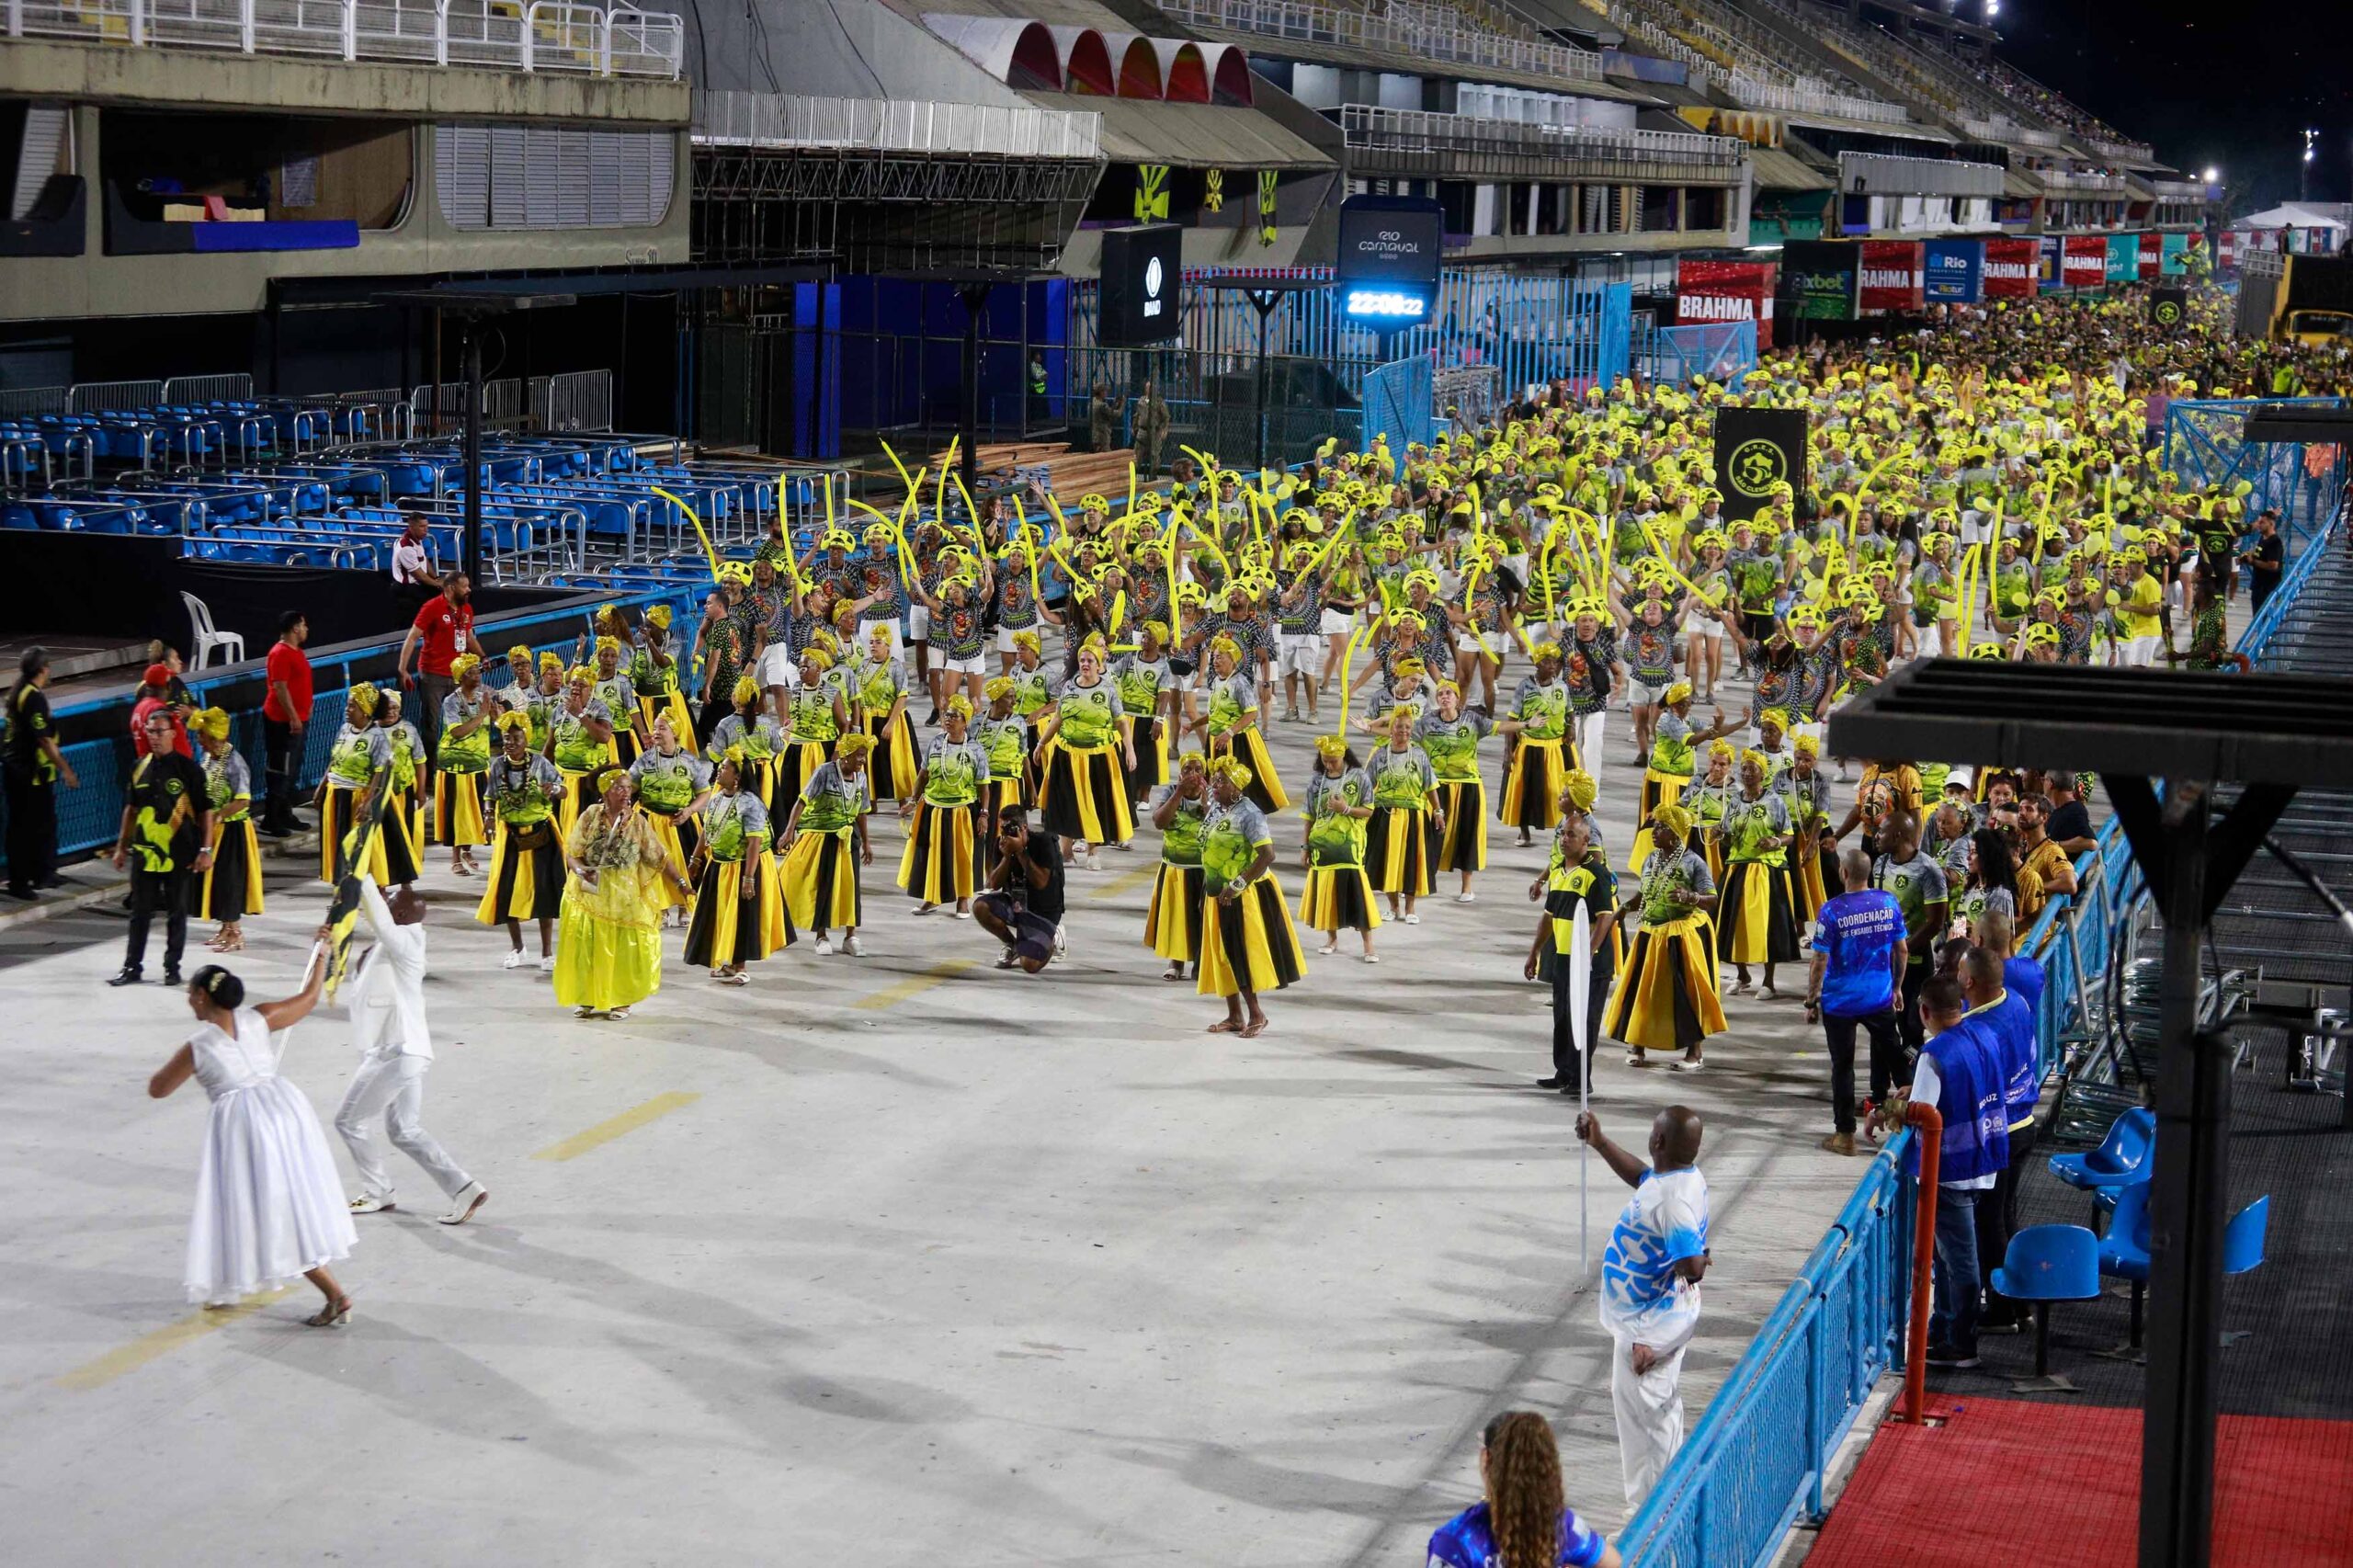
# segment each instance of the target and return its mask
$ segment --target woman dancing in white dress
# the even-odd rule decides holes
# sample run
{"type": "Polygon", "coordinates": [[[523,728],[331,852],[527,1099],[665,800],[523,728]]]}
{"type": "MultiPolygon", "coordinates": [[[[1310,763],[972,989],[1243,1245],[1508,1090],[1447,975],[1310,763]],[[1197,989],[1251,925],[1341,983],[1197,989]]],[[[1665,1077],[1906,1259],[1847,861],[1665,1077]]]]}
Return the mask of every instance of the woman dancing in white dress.
{"type": "Polygon", "coordinates": [[[246,1008],[244,983],[217,964],[199,969],[188,986],[188,1002],[201,1027],[149,1081],[151,1097],[166,1097],[194,1075],[212,1102],[187,1253],[186,1279],[189,1301],[225,1306],[262,1288],[302,1275],[323,1292],[326,1305],[305,1322],[315,1327],[347,1324],[353,1303],[325,1266],[347,1256],[357,1239],[335,1166],[314,1110],[299,1087],[278,1074],[283,1032],[310,1013],[319,997],[326,966],[315,951],[303,991],[290,998],[246,1008]]]}

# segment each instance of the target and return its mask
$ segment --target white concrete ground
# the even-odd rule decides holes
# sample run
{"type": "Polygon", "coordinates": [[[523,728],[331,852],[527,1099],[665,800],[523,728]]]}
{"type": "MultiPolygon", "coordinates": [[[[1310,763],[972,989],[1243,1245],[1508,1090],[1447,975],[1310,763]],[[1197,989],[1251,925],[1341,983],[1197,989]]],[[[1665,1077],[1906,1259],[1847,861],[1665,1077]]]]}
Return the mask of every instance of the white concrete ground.
{"type": "MultiPolygon", "coordinates": [[[[670,964],[663,992],[623,1023],[573,1021],[533,971],[502,971],[503,939],[468,918],[481,884],[430,873],[436,1037],[427,1122],[494,1196],[472,1225],[439,1227],[440,1194],[395,1153],[403,1208],[360,1221],[361,1246],[340,1270],[358,1303],[349,1329],[308,1330],[309,1287],[223,1320],[182,1304],[179,1268],[204,1105],[197,1088],[153,1104],[142,1085],[189,1027],[179,994],[98,984],[119,963],[119,919],[95,910],[0,931],[10,1048],[0,1188],[0,1506],[9,1562],[35,1564],[672,1562],[711,1556],[783,1562],[1326,1565],[1415,1561],[1427,1529],[1475,1496],[1478,1427],[1500,1408],[1533,1404],[1563,1430],[1574,1506],[1613,1528],[1623,1511],[1600,1335],[1580,1255],[1574,1102],[1528,1086],[1548,1065],[1544,994],[1518,978],[1536,915],[1524,892],[1540,859],[1491,828],[1494,862],[1471,906],[1432,900],[1422,925],[1381,931],[1381,966],[1311,956],[1308,982],[1270,1000],[1274,1029],[1254,1041],[1201,1032],[1219,1006],[1168,983],[1138,940],[1153,843],[1072,878],[1071,957],[1037,980],[991,971],[995,950],[969,923],[912,919],[889,881],[899,829],[886,819],[869,881],[869,958],[779,954],[740,992],[670,964]],[[642,1123],[562,1160],[546,1153],[641,1107],[642,1123]]],[[[1707,1113],[1716,1259],[1686,1388],[1697,1413],[1864,1170],[1824,1153],[1827,1067],[1786,973],[1787,1001],[1737,1000],[1700,1075],[1634,1071],[1604,1055],[1599,1112],[1631,1144],[1657,1107],[1680,1098],[1707,1113]]],[[[290,989],[324,891],[285,867],[236,966],[264,997],[290,989]]],[[[286,1067],[327,1119],[353,1062],[338,1017],[301,1026],[286,1067]]],[[[1638,781],[1623,712],[1612,714],[1601,816],[1621,858],[1638,781]]],[[[1589,1209],[1593,1257],[1623,1196],[1596,1161],[1589,1209]]],[[[1286,775],[1304,777],[1307,728],[1274,725],[1286,775]]],[[[1287,866],[1299,832],[1295,812],[1277,821],[1287,866]]]]}

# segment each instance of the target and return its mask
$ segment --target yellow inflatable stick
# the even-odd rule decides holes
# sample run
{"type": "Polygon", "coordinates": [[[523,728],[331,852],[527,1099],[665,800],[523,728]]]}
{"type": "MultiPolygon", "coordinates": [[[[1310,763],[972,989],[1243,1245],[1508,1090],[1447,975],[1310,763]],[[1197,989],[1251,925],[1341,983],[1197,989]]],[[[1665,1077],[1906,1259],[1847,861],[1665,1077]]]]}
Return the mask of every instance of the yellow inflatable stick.
{"type": "MultiPolygon", "coordinates": [[[[684,499],[656,485],[653,493],[664,497],[687,515],[693,525],[705,552],[714,583],[720,580],[721,572],[719,557],[698,513],[684,499]]],[[[793,559],[789,540],[785,555],[789,562],[793,559]]]]}

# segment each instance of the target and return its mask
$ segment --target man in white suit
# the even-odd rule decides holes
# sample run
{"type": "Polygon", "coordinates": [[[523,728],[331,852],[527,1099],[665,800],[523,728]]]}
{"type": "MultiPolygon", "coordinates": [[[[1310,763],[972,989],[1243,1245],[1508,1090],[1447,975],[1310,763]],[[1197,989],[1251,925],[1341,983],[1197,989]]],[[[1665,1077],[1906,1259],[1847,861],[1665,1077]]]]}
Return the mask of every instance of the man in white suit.
{"type": "Polygon", "coordinates": [[[424,1081],[433,1059],[423,994],[426,967],[425,899],[409,888],[398,889],[389,904],[371,879],[361,878],[362,910],[375,941],[356,963],[347,985],[354,1038],[362,1060],[335,1116],[335,1125],[351,1155],[364,1190],[349,1203],[355,1214],[393,1210],[393,1188],[369,1124],[381,1110],[392,1143],[423,1166],[451,1199],[451,1209],[438,1219],[449,1226],[463,1223],[488,1199],[486,1190],[455,1164],[420,1122],[424,1081]]]}

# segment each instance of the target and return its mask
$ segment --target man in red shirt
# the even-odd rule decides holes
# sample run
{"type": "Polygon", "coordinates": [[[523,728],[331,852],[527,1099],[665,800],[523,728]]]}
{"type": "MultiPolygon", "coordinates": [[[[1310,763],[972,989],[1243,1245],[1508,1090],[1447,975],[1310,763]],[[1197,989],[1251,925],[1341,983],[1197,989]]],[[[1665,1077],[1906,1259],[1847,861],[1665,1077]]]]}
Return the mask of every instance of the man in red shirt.
{"type": "Polygon", "coordinates": [[[397,663],[403,688],[419,688],[420,700],[413,716],[425,744],[427,767],[436,755],[444,703],[455,687],[449,666],[456,656],[474,650],[469,579],[462,572],[451,572],[443,580],[441,593],[420,607],[404,642],[397,663]],[[416,675],[412,676],[411,660],[422,646],[416,675]]]}
{"type": "Polygon", "coordinates": [[[305,827],[293,810],[313,702],[313,682],[312,667],[301,649],[307,639],[307,620],[301,612],[290,609],[281,616],[279,635],[266,658],[267,689],[263,707],[267,795],[264,815],[256,831],[271,837],[284,837],[305,827]]]}
{"type": "Polygon", "coordinates": [[[180,756],[193,757],[185,725],[185,716],[167,696],[173,674],[167,665],[160,663],[146,667],[131,718],[131,730],[135,757],[148,755],[147,716],[159,710],[168,715],[173,726],[174,748],[180,756]]]}

